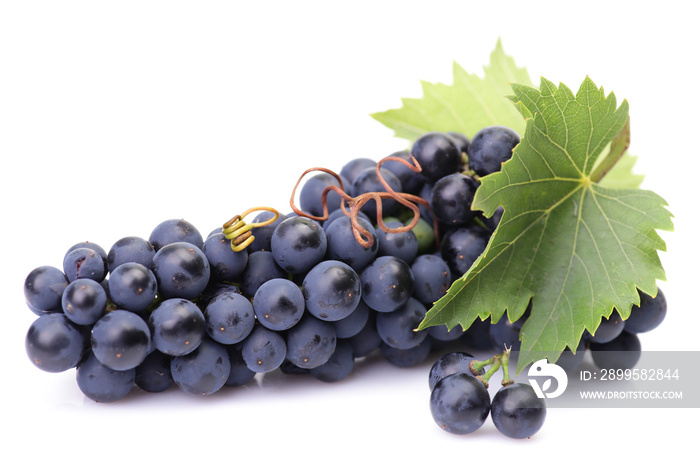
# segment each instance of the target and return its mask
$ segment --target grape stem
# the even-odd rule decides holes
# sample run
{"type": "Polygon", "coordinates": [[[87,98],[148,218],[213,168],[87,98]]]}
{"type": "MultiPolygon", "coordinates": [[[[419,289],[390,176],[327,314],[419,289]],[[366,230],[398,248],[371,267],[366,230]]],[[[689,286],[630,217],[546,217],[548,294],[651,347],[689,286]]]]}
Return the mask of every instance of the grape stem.
{"type": "Polygon", "coordinates": [[[477,379],[481,381],[487,389],[489,386],[489,382],[492,376],[501,369],[503,373],[501,384],[505,386],[515,383],[509,374],[509,368],[510,348],[506,348],[503,353],[493,356],[485,361],[472,360],[469,365],[470,369],[477,379]],[[480,375],[481,371],[488,366],[490,366],[486,372],[482,375],[480,375]]]}
{"type": "Polygon", "coordinates": [[[592,172],[589,177],[592,182],[599,182],[614,166],[626,151],[631,143],[630,126],[630,120],[628,118],[625,124],[618,134],[612,140],[608,154],[605,157],[592,172]]]}

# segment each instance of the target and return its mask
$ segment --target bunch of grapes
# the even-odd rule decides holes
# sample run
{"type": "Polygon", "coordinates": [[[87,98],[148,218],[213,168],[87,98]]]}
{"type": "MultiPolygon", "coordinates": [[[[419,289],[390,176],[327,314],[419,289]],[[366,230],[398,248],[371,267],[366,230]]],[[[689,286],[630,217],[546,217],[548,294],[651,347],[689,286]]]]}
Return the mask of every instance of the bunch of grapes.
{"type": "MultiPolygon", "coordinates": [[[[487,127],[470,139],[458,133],[429,133],[418,139],[410,151],[398,152],[380,166],[371,159],[357,158],[346,163],[336,177],[324,171],[307,179],[299,194],[300,210],[285,214],[265,210],[255,217],[254,241],[244,248],[232,247],[232,238],[220,227],[204,237],[195,226],[184,220],[166,220],[155,227],[148,237],[132,236],[120,239],[107,250],[92,242],[79,242],[67,250],[62,267],[40,266],[28,273],[24,287],[26,302],[37,317],[26,334],[26,350],[30,360],[40,369],[54,373],[76,368],[79,390],[92,400],[106,403],[124,398],[135,386],[149,392],[161,392],[174,385],[191,394],[208,395],[226,387],[242,386],[259,374],[279,369],[288,374],[307,374],[327,383],[342,380],[353,372],[356,361],[378,351],[395,366],[406,367],[423,363],[431,353],[456,344],[480,350],[516,345],[520,322],[476,323],[467,331],[437,327],[414,332],[432,304],[443,296],[454,280],[463,275],[484,250],[501,217],[486,218],[470,208],[480,177],[501,169],[520,137],[507,127],[487,127]],[[420,201],[420,216],[394,196],[375,197],[349,216],[340,194],[327,188],[342,185],[344,193],[354,198],[373,193],[405,193],[420,201]],[[357,225],[364,229],[366,242],[358,241],[357,225]],[[422,170],[409,168],[414,156],[422,170]]],[[[605,343],[599,335],[614,333],[598,329],[590,345],[630,345],[621,339],[650,328],[649,318],[639,317],[638,327],[629,326],[605,343]]]]}

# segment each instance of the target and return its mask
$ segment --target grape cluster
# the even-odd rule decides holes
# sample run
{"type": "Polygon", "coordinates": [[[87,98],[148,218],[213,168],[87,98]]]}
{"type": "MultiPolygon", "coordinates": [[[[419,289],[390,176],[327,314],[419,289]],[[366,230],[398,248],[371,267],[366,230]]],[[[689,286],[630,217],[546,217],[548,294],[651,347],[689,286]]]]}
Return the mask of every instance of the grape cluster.
{"type": "MultiPolygon", "coordinates": [[[[421,364],[433,352],[455,343],[479,350],[503,346],[518,330],[517,324],[476,322],[467,331],[437,327],[415,332],[430,306],[446,293],[453,280],[464,274],[484,249],[499,220],[499,214],[489,219],[470,209],[479,178],[497,169],[509,158],[520,137],[506,127],[489,127],[476,134],[472,141],[457,133],[428,133],[416,141],[412,149],[391,155],[409,162],[413,155],[423,168],[420,174],[395,161],[384,162],[377,177],[377,162],[362,157],[345,163],[337,178],[322,171],[308,179],[298,195],[301,212],[317,217],[328,209],[328,219],[321,221],[294,213],[280,214],[272,223],[254,229],[255,241],[238,252],[220,227],[203,236],[195,226],[184,220],[167,220],[155,226],[148,237],[131,236],[120,239],[107,250],[92,242],[79,242],[67,250],[61,267],[39,266],[25,278],[24,293],[28,306],[37,316],[26,334],[26,354],[39,369],[59,373],[76,367],[78,387],[90,399],[104,403],[124,398],[135,386],[147,392],[160,392],[175,386],[191,394],[209,395],[223,388],[244,385],[260,373],[278,370],[290,374],[307,374],[327,383],[342,380],[353,371],[356,361],[377,351],[394,366],[405,367],[421,364]],[[431,209],[423,208],[414,229],[397,233],[394,229],[412,222],[414,212],[392,198],[381,198],[382,218],[389,231],[377,227],[377,203],[368,201],[357,214],[358,223],[368,231],[372,245],[364,246],[357,241],[350,217],[342,210],[339,194],[321,195],[328,186],[341,184],[348,195],[387,191],[384,182],[393,190],[419,196],[431,209]]],[[[273,212],[263,211],[252,220],[259,223],[272,220],[273,212]]]]}
{"type": "Polygon", "coordinates": [[[451,352],[440,357],[432,366],[429,375],[429,385],[431,390],[430,409],[434,420],[443,430],[455,434],[469,434],[480,428],[485,422],[490,412],[492,420],[498,431],[511,438],[520,439],[530,437],[539,431],[546,419],[546,405],[529,384],[515,383],[508,378],[505,370],[503,385],[492,398],[487,390],[488,384],[483,378],[484,369],[473,364],[478,362],[470,353],[460,352],[451,352]]]}

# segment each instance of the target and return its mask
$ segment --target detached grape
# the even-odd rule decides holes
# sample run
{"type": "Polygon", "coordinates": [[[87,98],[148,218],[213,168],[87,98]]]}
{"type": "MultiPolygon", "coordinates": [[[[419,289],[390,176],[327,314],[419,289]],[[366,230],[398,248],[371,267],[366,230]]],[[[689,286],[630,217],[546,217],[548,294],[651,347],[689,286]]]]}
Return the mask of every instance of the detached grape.
{"type": "Polygon", "coordinates": [[[500,388],[494,396],[491,406],[491,416],[495,426],[502,433],[511,438],[520,439],[529,437],[538,432],[544,423],[546,416],[546,406],[543,399],[539,398],[532,387],[527,384],[515,383],[500,388]]]}

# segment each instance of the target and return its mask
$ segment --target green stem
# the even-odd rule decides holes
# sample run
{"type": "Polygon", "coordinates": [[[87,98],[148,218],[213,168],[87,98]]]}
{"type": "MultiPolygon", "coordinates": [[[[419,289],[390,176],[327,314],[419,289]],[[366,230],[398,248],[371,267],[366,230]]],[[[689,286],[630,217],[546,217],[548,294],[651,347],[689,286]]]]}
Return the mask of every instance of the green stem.
{"type": "Polygon", "coordinates": [[[592,182],[599,182],[613,167],[627,150],[630,144],[631,137],[630,134],[630,121],[629,117],[621,130],[613,139],[611,143],[609,152],[599,165],[592,172],[589,177],[592,182]]]}
{"type": "Polygon", "coordinates": [[[510,378],[509,371],[509,366],[510,348],[507,348],[504,352],[501,358],[501,365],[503,373],[503,378],[501,383],[503,387],[504,386],[510,385],[514,383],[514,379],[510,378]]]}

